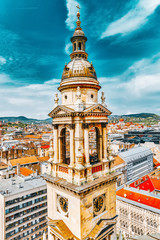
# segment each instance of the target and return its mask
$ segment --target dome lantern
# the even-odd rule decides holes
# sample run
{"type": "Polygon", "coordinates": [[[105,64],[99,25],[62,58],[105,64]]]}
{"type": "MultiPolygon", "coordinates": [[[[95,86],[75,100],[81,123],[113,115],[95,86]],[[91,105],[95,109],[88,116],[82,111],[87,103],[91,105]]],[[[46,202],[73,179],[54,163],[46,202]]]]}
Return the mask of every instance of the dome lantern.
{"type": "Polygon", "coordinates": [[[74,105],[76,101],[76,95],[77,87],[81,88],[82,101],[85,107],[89,106],[98,102],[98,92],[101,87],[97,79],[96,72],[94,68],[93,63],[88,61],[88,55],[85,50],[85,46],[87,39],[81,27],[80,14],[79,10],[80,8],[81,7],[77,6],[78,10],[77,15],[76,27],[73,35],[71,39],[72,45],[72,52],[70,55],[71,61],[67,64],[65,64],[62,76],[60,85],[58,89],[61,93],[62,97],[62,104],[64,104],[68,106],[69,107],[74,108],[74,105]]]}

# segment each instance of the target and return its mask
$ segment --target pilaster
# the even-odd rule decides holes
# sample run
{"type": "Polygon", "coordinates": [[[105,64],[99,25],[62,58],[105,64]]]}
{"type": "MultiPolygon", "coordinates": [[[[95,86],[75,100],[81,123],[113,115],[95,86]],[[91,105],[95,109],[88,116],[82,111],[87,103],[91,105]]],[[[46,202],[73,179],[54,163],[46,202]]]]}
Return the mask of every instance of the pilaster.
{"type": "Polygon", "coordinates": [[[54,163],[58,163],[59,161],[59,149],[58,144],[59,146],[58,141],[58,125],[54,125],[54,131],[53,129],[54,139],[54,163]]]}

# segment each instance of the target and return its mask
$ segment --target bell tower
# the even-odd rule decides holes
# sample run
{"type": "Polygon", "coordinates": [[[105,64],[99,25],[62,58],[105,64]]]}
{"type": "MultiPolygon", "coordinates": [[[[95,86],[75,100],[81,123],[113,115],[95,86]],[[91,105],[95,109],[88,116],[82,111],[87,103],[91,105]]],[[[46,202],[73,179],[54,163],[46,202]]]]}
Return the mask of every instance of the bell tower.
{"type": "Polygon", "coordinates": [[[49,240],[74,239],[80,240],[107,239],[115,239],[116,233],[116,181],[117,177],[116,173],[112,172],[111,165],[112,159],[109,145],[108,144],[107,134],[108,116],[112,113],[106,108],[104,92],[102,92],[101,103],[98,103],[98,92],[100,87],[93,64],[88,61],[88,55],[85,51],[85,46],[87,39],[81,27],[79,7],[78,6],[76,28],[71,41],[73,45],[73,50],[70,55],[71,61],[65,65],[60,85],[58,89],[61,95],[61,104],[59,104],[58,94],[55,95],[55,104],[53,110],[48,114],[52,118],[53,132],[53,136],[49,153],[50,157],[48,165],[48,171],[44,177],[47,182],[48,208],[49,240]]]}

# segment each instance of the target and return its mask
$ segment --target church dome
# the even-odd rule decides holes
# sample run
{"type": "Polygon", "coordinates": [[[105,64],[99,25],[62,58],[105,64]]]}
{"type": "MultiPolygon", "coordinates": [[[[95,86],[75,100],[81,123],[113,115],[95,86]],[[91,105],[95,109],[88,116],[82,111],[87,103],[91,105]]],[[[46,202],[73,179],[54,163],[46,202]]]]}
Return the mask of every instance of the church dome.
{"type": "Polygon", "coordinates": [[[80,29],[76,29],[73,35],[74,36],[85,36],[84,32],[80,29]]]}
{"type": "Polygon", "coordinates": [[[62,80],[67,79],[65,78],[78,77],[89,77],[97,79],[96,73],[92,63],[91,63],[87,60],[84,58],[74,58],[74,59],[70,61],[66,66],[65,64],[64,70],[62,76],[62,80]]]}

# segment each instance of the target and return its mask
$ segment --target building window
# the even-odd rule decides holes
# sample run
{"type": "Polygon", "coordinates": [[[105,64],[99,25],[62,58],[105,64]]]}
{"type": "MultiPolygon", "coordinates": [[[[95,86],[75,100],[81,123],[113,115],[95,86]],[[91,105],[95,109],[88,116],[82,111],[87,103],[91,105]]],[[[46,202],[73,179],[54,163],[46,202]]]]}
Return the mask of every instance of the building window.
{"type": "Polygon", "coordinates": [[[78,50],[81,50],[81,42],[79,42],[78,45],[78,50]]]}
{"type": "Polygon", "coordinates": [[[67,95],[65,95],[65,99],[67,99],[67,95]]]}
{"type": "Polygon", "coordinates": [[[91,96],[92,100],[94,97],[94,95],[92,93],[91,96]]]}

